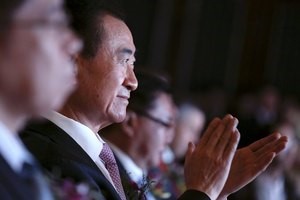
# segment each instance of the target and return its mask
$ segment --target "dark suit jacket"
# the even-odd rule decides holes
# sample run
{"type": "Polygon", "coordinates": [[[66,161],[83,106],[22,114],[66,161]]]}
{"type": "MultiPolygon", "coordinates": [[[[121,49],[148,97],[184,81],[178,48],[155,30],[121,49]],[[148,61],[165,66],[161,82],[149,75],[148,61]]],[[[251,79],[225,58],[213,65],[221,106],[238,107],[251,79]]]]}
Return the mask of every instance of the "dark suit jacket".
{"type": "Polygon", "coordinates": [[[30,122],[21,133],[21,137],[24,143],[44,168],[51,172],[59,170],[61,174],[61,179],[66,177],[71,178],[76,182],[84,182],[90,184],[91,188],[97,190],[101,190],[101,192],[106,199],[121,200],[114,188],[94,162],[86,153],[69,135],[56,125],[48,120],[41,122],[30,122]]]}
{"type": "MultiPolygon", "coordinates": [[[[53,123],[46,119],[44,122],[31,122],[21,133],[21,138],[27,147],[41,164],[45,168],[51,172],[52,170],[56,168],[60,170],[62,178],[66,177],[70,177],[77,182],[86,182],[96,189],[101,190],[102,194],[109,200],[120,200],[120,197],[111,184],[102,173],[97,166],[79,145],[64,131],[53,123]]],[[[210,200],[206,195],[198,191],[190,190],[182,195],[178,200],[210,200]]],[[[120,168],[121,177],[124,172],[120,168]]]]}
{"type": "Polygon", "coordinates": [[[4,159],[0,153],[0,199],[5,200],[31,200],[35,199],[34,194],[34,192],[29,188],[27,183],[26,182],[19,174],[15,173],[4,159]]]}
{"type": "MultiPolygon", "coordinates": [[[[137,187],[130,178],[124,167],[119,160],[117,156],[115,156],[119,169],[122,181],[122,184],[124,188],[126,194],[128,198],[128,200],[135,200],[139,199],[137,193],[137,187]]],[[[172,195],[172,196],[167,199],[168,200],[210,200],[210,198],[205,194],[199,191],[193,190],[188,190],[184,192],[178,199],[172,195]]],[[[154,195],[157,200],[158,200],[162,199],[154,195]]]]}

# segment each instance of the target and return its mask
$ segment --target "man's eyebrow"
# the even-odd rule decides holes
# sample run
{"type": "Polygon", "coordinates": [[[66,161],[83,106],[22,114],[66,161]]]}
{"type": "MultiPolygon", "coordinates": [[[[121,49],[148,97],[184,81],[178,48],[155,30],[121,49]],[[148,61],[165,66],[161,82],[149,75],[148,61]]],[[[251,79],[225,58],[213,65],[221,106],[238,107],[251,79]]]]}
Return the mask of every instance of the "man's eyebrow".
{"type": "Polygon", "coordinates": [[[133,54],[133,50],[132,50],[128,48],[123,48],[121,49],[120,49],[119,53],[124,54],[134,55],[133,54]]]}

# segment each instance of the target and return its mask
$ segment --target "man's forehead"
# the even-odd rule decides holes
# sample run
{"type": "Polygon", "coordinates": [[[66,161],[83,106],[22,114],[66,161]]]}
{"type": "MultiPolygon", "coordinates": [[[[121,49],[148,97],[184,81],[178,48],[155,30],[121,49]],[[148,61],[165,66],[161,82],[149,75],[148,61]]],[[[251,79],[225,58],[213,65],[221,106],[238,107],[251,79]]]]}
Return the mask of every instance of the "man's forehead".
{"type": "Polygon", "coordinates": [[[120,38],[133,41],[132,35],[130,30],[126,24],[123,20],[113,16],[114,15],[106,14],[100,18],[100,22],[98,23],[102,22],[102,25],[104,29],[105,35],[107,35],[109,37],[111,36],[115,38],[120,38]]]}
{"type": "Polygon", "coordinates": [[[172,99],[170,95],[165,93],[161,93],[154,102],[154,106],[155,105],[152,109],[152,110],[157,112],[163,116],[166,116],[168,118],[173,118],[175,109],[173,107],[173,103],[172,99]]]}

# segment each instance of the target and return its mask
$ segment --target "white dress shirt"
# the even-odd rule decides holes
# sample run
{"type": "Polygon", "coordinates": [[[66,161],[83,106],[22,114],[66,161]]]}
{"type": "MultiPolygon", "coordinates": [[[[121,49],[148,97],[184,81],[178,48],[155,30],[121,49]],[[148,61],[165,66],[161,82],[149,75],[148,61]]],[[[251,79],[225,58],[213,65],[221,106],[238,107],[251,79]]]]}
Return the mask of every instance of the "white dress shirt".
{"type": "Polygon", "coordinates": [[[32,156],[28,151],[20,139],[17,134],[13,133],[1,122],[0,123],[0,153],[7,162],[12,169],[17,173],[20,173],[22,169],[24,161],[30,163],[34,160],[32,156]]]}
{"type": "MultiPolygon", "coordinates": [[[[24,145],[17,134],[11,132],[4,124],[0,122],[0,153],[7,162],[8,164],[12,169],[14,171],[18,174],[20,174],[22,170],[24,162],[33,164],[35,163],[34,158],[24,145]]],[[[41,200],[53,200],[53,198],[48,186],[41,172],[39,171],[38,171],[35,176],[35,180],[38,184],[39,192],[37,197],[41,200]]]]}
{"type": "Polygon", "coordinates": [[[79,122],[65,116],[57,112],[53,111],[49,113],[45,116],[45,117],[66,132],[69,136],[73,138],[76,142],[89,156],[95,163],[104,175],[108,180],[114,187],[114,184],[109,174],[109,173],[105,167],[99,156],[103,148],[103,144],[105,143],[102,139],[98,134],[99,133],[94,133],[91,129],[84,125],[79,122]]]}
{"type": "Polygon", "coordinates": [[[131,180],[138,184],[139,183],[142,181],[146,173],[144,173],[142,169],[138,166],[135,163],[130,157],[116,146],[113,144],[109,142],[107,142],[119,160],[125,169],[127,173],[131,180]]]}

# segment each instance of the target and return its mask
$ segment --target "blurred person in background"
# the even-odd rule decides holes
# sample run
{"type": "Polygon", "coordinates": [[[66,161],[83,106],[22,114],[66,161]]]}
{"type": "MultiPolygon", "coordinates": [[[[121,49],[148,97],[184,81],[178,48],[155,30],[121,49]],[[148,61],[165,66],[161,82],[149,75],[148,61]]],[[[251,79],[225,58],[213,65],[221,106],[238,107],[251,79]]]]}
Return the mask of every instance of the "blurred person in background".
{"type": "Polygon", "coordinates": [[[236,106],[237,106],[237,115],[240,120],[239,127],[241,134],[241,139],[239,147],[244,147],[250,144],[256,140],[265,137],[269,134],[270,128],[278,121],[279,117],[280,108],[281,102],[281,97],[279,91],[273,86],[267,85],[257,91],[256,93],[252,92],[246,93],[240,96],[236,106]]]}
{"type": "Polygon", "coordinates": [[[272,126],[277,120],[278,122],[281,97],[279,93],[275,87],[271,86],[264,86],[258,95],[258,104],[255,110],[255,117],[257,122],[260,127],[272,126]]]}
{"type": "Polygon", "coordinates": [[[295,159],[297,155],[299,146],[295,133],[295,127],[289,121],[283,121],[277,124],[276,130],[281,132],[283,135],[287,136],[290,142],[287,145],[286,149],[279,155],[274,160],[266,171],[259,176],[255,182],[256,184],[256,192],[257,190],[256,196],[258,200],[287,200],[291,199],[296,200],[300,200],[300,196],[296,191],[296,187],[295,183],[292,178],[293,174],[291,172],[295,159]]]}
{"type": "Polygon", "coordinates": [[[151,176],[160,177],[162,186],[168,187],[170,192],[177,196],[183,193],[186,189],[184,179],[184,161],[188,148],[188,143],[190,142],[197,143],[204,128],[206,122],[206,118],[204,112],[198,107],[194,103],[188,102],[181,102],[178,106],[174,129],[174,134],[173,139],[163,152],[161,162],[159,166],[150,170],[153,175],[151,176]]]}
{"type": "Polygon", "coordinates": [[[175,159],[180,162],[184,158],[186,153],[188,149],[188,142],[192,142],[196,143],[199,139],[206,122],[206,118],[204,112],[199,108],[191,103],[185,102],[187,103],[182,103],[178,106],[178,110],[176,119],[176,123],[174,137],[170,145],[171,149],[174,153],[175,159]]]}
{"type": "Polygon", "coordinates": [[[294,179],[294,174],[292,170],[294,167],[295,160],[299,149],[299,143],[296,137],[295,127],[288,121],[285,120],[280,122],[276,125],[275,129],[284,135],[288,137],[289,142],[286,148],[282,153],[278,155],[266,170],[260,175],[250,184],[241,190],[229,197],[229,200],[236,200],[240,199],[247,200],[299,200],[300,198],[299,193],[297,193],[297,183],[294,179]]]}
{"type": "MultiPolygon", "coordinates": [[[[137,81],[134,74],[135,47],[131,33],[119,12],[114,9],[114,1],[86,0],[67,0],[66,7],[71,16],[72,21],[71,25],[84,42],[83,51],[74,58],[78,67],[78,83],[77,88],[60,111],[48,113],[44,122],[34,122],[28,125],[22,133],[22,138],[26,145],[44,167],[50,171],[57,169],[61,172],[61,176],[71,178],[77,182],[85,181],[96,189],[101,190],[108,199],[127,199],[121,182],[119,171],[115,164],[111,165],[107,163],[116,163],[110,149],[97,133],[101,129],[111,124],[123,121],[126,116],[126,109],[131,92],[137,88],[137,81]],[[111,8],[103,10],[103,7],[111,8]]],[[[224,185],[229,173],[230,166],[239,138],[239,134],[236,130],[237,120],[231,116],[221,119],[215,119],[207,131],[207,142],[197,146],[190,143],[187,159],[186,170],[187,189],[181,198],[190,199],[216,199],[224,185]],[[205,159],[205,164],[200,160],[205,159]],[[221,135],[224,139],[220,140],[221,135]]],[[[280,146],[284,146],[284,141],[278,137],[273,140],[280,146]]]]}
{"type": "Polygon", "coordinates": [[[47,112],[52,109],[58,109],[73,89],[75,85],[75,69],[70,57],[80,49],[81,44],[68,27],[68,21],[62,9],[62,0],[56,0],[52,1],[44,0],[2,0],[0,8],[0,178],[0,195],[1,199],[9,200],[13,199],[17,200],[52,199],[52,195],[34,158],[25,147],[19,138],[17,133],[29,118],[36,117],[47,112]]]}
{"type": "Polygon", "coordinates": [[[120,181],[118,168],[107,164],[115,161],[109,147],[96,132],[112,123],[121,122],[125,117],[130,92],[136,89],[137,81],[134,74],[135,48],[130,30],[123,20],[123,15],[115,1],[111,0],[65,0],[65,9],[71,16],[71,26],[82,39],[84,43],[82,51],[75,55],[75,63],[77,67],[77,88],[70,96],[60,111],[53,111],[44,115],[45,119],[41,121],[31,121],[22,132],[22,140],[28,148],[36,157],[47,171],[55,176],[59,176],[63,179],[67,178],[76,183],[84,182],[90,186],[92,190],[101,191],[106,199],[127,199],[120,181]]]}
{"type": "MultiPolygon", "coordinates": [[[[99,132],[109,141],[119,161],[125,180],[125,185],[130,186],[127,182],[133,181],[138,187],[143,188],[146,179],[146,184],[154,180],[154,183],[149,198],[164,199],[176,199],[185,189],[180,193],[174,193],[174,189],[170,181],[169,177],[165,176],[164,171],[160,171],[162,177],[157,177],[153,172],[148,170],[159,165],[163,150],[173,137],[175,125],[176,124],[174,107],[169,90],[169,86],[159,77],[149,74],[138,73],[136,74],[140,84],[139,89],[132,93],[130,102],[127,111],[126,119],[120,124],[114,124],[99,132]],[[148,179],[144,177],[149,175],[148,179]]],[[[266,159],[267,155],[273,148],[277,148],[275,143],[271,142],[273,135],[237,152],[236,159],[233,165],[232,175],[227,182],[230,184],[224,187],[224,193],[228,194],[242,187],[240,183],[245,184],[256,176],[263,168],[267,166],[266,159]],[[266,155],[261,156],[253,151],[266,151],[266,155]],[[253,168],[253,163],[257,164],[258,168],[253,168]],[[239,177],[236,176],[238,172],[239,177]]],[[[188,138],[198,142],[197,136],[199,136],[203,127],[203,113],[198,109],[192,106],[188,108],[184,106],[184,118],[193,116],[193,121],[199,126],[189,133],[194,136],[188,138]],[[186,115],[187,110],[196,115],[186,115]],[[200,118],[194,119],[195,116],[200,118]]],[[[183,126],[180,127],[181,131],[183,131],[183,126]]],[[[203,140],[206,140],[207,133],[203,140]]],[[[184,131],[179,134],[184,134],[184,131]]]]}
{"type": "MultiPolygon", "coordinates": [[[[147,199],[160,199],[159,194],[155,194],[151,190],[157,183],[151,177],[148,181],[148,170],[152,167],[158,166],[160,161],[162,152],[172,137],[175,120],[175,114],[174,105],[169,84],[163,77],[156,74],[136,71],[136,75],[139,82],[139,86],[138,90],[132,93],[125,120],[119,124],[114,124],[100,131],[100,133],[109,143],[116,156],[120,163],[120,168],[124,175],[123,184],[128,186],[127,192],[133,191],[133,192],[130,196],[134,195],[134,188],[130,188],[131,184],[127,184],[132,182],[137,186],[136,191],[137,193],[137,188],[143,188],[148,187],[145,195],[147,199]]],[[[171,196],[163,196],[161,199],[169,199],[171,196]]],[[[171,199],[175,199],[174,195],[171,199]]],[[[134,196],[130,199],[135,199],[134,196]]]]}
{"type": "MultiPolygon", "coordinates": [[[[97,133],[101,129],[113,123],[124,121],[126,114],[126,109],[131,92],[137,88],[137,81],[134,74],[135,48],[130,30],[118,14],[113,14],[112,10],[98,11],[99,7],[111,4],[114,1],[71,0],[67,2],[67,7],[72,16],[72,24],[76,31],[83,39],[85,45],[83,51],[75,57],[78,68],[78,86],[61,111],[49,113],[45,122],[32,124],[26,127],[23,137],[26,144],[37,157],[44,167],[50,170],[57,166],[65,177],[71,177],[77,181],[86,181],[105,193],[109,199],[126,199],[125,193],[120,181],[120,175],[112,154],[107,155],[110,149],[97,133]],[[114,172],[108,172],[114,166],[114,172]],[[109,157],[111,161],[103,161],[109,157]],[[108,165],[112,161],[113,165],[108,165]]],[[[235,154],[240,132],[236,129],[237,119],[229,115],[222,119],[217,118],[212,121],[197,145],[190,142],[185,164],[185,176],[187,188],[181,199],[211,199],[224,198],[229,194],[248,183],[270,163],[276,154],[284,148],[287,139],[276,134],[241,152],[235,154]],[[249,162],[236,162],[245,156],[249,162]],[[245,172],[242,178],[237,176],[241,170],[245,172]],[[258,157],[260,151],[266,152],[262,157],[258,157]],[[234,155],[235,159],[232,166],[231,165],[234,155]],[[257,163],[253,169],[253,162],[257,163]]]]}

